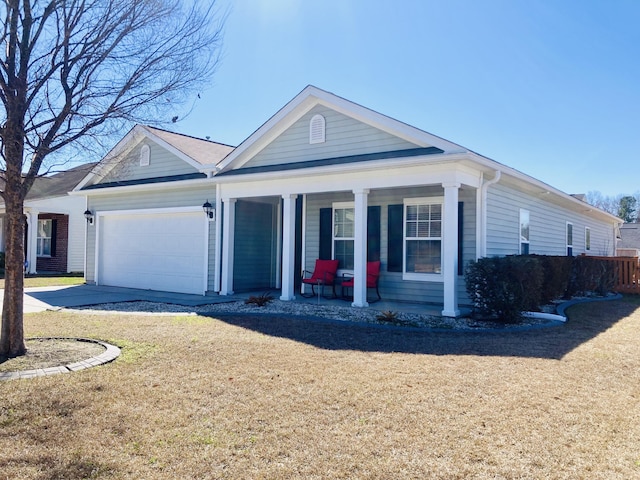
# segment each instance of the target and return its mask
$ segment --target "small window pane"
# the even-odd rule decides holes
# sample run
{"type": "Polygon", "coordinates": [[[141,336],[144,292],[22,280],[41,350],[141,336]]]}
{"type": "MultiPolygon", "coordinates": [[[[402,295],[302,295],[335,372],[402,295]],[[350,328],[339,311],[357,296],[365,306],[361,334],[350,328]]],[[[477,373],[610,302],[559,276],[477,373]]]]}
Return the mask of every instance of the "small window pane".
{"type": "Polygon", "coordinates": [[[407,249],[406,254],[406,271],[417,273],[441,273],[441,241],[437,240],[412,240],[406,242],[407,249]]]}

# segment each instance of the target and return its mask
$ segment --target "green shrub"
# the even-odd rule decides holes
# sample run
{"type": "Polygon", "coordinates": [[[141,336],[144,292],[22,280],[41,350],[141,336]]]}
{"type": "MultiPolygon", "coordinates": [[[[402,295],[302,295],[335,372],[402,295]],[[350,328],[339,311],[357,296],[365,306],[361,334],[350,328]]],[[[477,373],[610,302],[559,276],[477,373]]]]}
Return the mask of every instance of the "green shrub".
{"type": "Polygon", "coordinates": [[[602,296],[606,295],[614,287],[616,279],[615,265],[612,261],[586,256],[573,257],[571,274],[568,289],[568,296],[580,295],[584,295],[590,292],[594,292],[602,296]]]}
{"type": "Polygon", "coordinates": [[[561,298],[566,296],[570,281],[572,269],[572,261],[574,257],[538,255],[530,255],[539,261],[543,271],[543,279],[540,294],[540,304],[545,305],[556,299],[561,298]]]}
{"type": "Polygon", "coordinates": [[[514,322],[521,318],[523,312],[538,309],[541,303],[541,288],[544,277],[544,271],[539,260],[530,256],[509,256],[505,257],[489,257],[470,262],[467,266],[465,273],[466,288],[474,305],[480,312],[494,317],[505,322],[514,322]]]}

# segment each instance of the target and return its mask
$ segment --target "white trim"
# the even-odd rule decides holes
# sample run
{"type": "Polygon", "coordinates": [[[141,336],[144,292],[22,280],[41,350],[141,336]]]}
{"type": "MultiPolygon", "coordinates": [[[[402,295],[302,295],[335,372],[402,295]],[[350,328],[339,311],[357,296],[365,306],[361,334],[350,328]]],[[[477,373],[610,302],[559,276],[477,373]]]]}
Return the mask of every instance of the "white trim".
{"type": "Polygon", "coordinates": [[[565,241],[566,247],[565,251],[567,256],[569,256],[569,249],[570,247],[572,251],[570,256],[574,256],[575,253],[574,248],[574,226],[573,222],[566,221],[565,236],[565,241]],[[568,239],[569,241],[568,235],[569,237],[569,224],[571,227],[571,244],[569,244],[568,239]]]}
{"type": "Polygon", "coordinates": [[[585,226],[585,237],[584,242],[585,248],[585,252],[590,252],[591,250],[591,227],[587,226],[585,226]]]}
{"type": "Polygon", "coordinates": [[[146,191],[157,190],[165,191],[204,185],[210,185],[215,184],[212,179],[206,178],[200,178],[196,179],[180,180],[173,181],[148,183],[132,185],[118,186],[100,188],[85,190],[72,190],[68,195],[90,196],[94,196],[118,194],[142,192],[146,191]]]}
{"type": "Polygon", "coordinates": [[[531,214],[529,209],[519,208],[519,226],[518,233],[519,243],[518,241],[519,249],[519,253],[523,255],[522,249],[522,245],[525,244],[529,245],[530,250],[530,238],[531,214]],[[528,238],[525,240],[523,240],[522,232],[523,222],[523,215],[526,211],[527,216],[528,230],[528,238]]]}
{"type": "MultiPolygon", "coordinates": [[[[355,260],[355,251],[356,247],[355,240],[355,200],[350,202],[332,202],[332,234],[331,243],[332,255],[332,259],[336,259],[335,244],[336,240],[341,241],[352,241],[354,245],[354,262],[355,260]],[[336,237],[335,212],[336,209],[354,209],[354,237],[336,237]]],[[[353,273],[353,270],[348,268],[340,268],[337,275],[341,275],[345,273],[353,273]]]]}
{"type": "MultiPolygon", "coordinates": [[[[431,197],[409,197],[403,199],[403,216],[402,261],[402,279],[413,281],[440,282],[444,282],[444,231],[446,214],[444,202],[446,197],[440,196],[435,196],[431,197]],[[432,205],[439,204],[442,210],[441,217],[441,233],[440,237],[426,237],[422,240],[440,240],[440,273],[429,273],[407,272],[406,258],[407,234],[407,217],[406,212],[407,206],[416,206],[425,204],[432,205]]],[[[416,241],[412,236],[411,241],[416,241]]]]}
{"type": "MultiPolygon", "coordinates": [[[[102,211],[94,212],[95,217],[100,217],[112,215],[144,215],[163,214],[186,213],[202,212],[202,206],[188,206],[186,207],[174,207],[160,208],[138,209],[134,209],[126,210],[128,209],[102,211]]],[[[208,220],[204,213],[202,213],[204,220],[208,220]]]]}

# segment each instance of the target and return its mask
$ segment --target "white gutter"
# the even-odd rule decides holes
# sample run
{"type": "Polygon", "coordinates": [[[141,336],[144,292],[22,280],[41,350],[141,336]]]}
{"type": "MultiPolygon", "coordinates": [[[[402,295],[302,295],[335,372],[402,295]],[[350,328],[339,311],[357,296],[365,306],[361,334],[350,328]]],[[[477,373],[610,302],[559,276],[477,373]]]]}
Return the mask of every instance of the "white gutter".
{"type": "Polygon", "coordinates": [[[478,190],[477,207],[477,217],[480,219],[477,230],[476,255],[476,259],[484,257],[487,255],[487,192],[489,187],[497,183],[501,178],[502,173],[500,170],[496,170],[493,179],[483,182],[480,189],[478,190]]]}

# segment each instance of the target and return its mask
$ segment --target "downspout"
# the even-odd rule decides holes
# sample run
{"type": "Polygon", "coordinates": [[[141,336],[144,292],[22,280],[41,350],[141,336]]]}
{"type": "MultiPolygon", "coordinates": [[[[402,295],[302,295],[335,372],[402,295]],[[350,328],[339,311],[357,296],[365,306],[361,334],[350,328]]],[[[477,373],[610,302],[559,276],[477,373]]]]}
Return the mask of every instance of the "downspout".
{"type": "Polygon", "coordinates": [[[477,254],[478,259],[487,255],[487,192],[489,187],[497,183],[501,178],[501,171],[497,170],[495,172],[494,178],[482,183],[480,190],[481,200],[480,198],[481,210],[480,218],[479,247],[477,254]]]}

